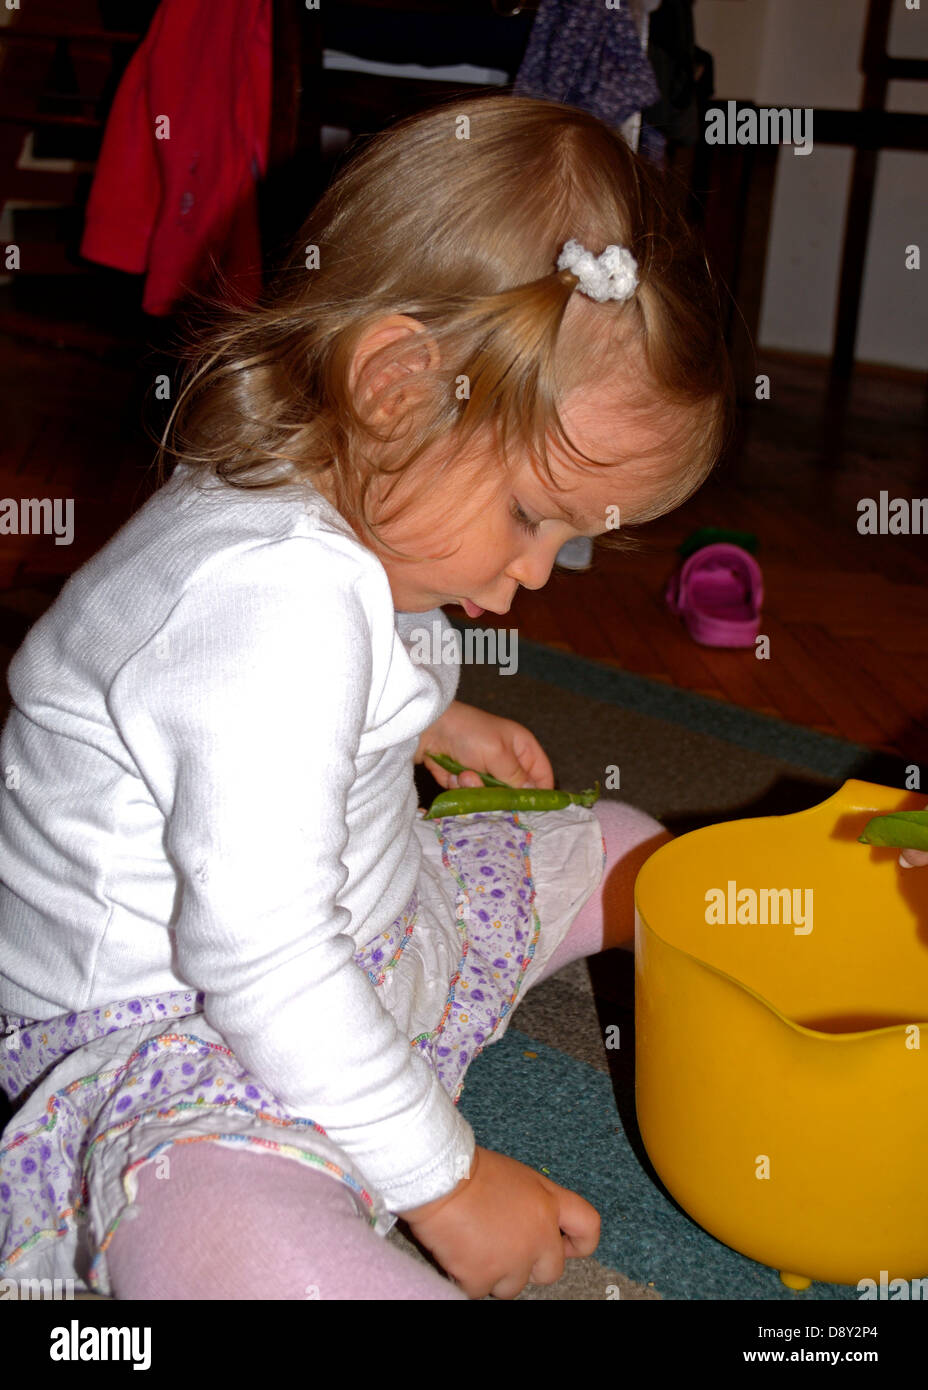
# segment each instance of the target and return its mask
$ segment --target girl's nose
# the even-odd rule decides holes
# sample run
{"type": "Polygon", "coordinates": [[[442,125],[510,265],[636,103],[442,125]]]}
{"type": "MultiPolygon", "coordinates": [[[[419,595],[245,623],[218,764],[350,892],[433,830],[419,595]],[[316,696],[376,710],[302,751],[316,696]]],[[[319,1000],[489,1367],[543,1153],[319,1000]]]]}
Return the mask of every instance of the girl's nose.
{"type": "Polygon", "coordinates": [[[548,547],[544,551],[538,550],[533,554],[523,554],[507,568],[506,574],[521,586],[532,590],[542,588],[547,583],[555,562],[557,551],[548,547]]]}

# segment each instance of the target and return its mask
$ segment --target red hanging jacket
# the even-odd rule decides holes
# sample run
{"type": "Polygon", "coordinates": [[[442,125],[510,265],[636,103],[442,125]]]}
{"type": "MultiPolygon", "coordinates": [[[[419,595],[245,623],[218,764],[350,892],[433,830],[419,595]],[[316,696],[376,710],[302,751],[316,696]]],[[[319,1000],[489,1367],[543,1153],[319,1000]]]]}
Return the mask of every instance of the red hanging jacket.
{"type": "Polygon", "coordinates": [[[162,0],[145,38],[126,69],[112,105],[87,206],[81,256],[134,274],[147,271],[142,308],[151,315],[170,315],[187,291],[203,284],[213,257],[237,289],[254,298],[263,290],[256,185],[266,172],[270,129],[271,67],[271,0],[162,0]]]}

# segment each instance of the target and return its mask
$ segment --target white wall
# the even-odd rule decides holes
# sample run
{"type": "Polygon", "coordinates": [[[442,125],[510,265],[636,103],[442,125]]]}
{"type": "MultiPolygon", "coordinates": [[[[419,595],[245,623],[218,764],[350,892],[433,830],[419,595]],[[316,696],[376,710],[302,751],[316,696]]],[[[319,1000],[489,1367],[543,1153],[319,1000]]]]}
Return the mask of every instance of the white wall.
{"type": "MultiPolygon", "coordinates": [[[[717,98],[750,100],[761,106],[859,109],[864,84],[859,64],[868,0],[695,0],[694,13],[697,42],[714,56],[717,98]]],[[[853,151],[846,147],[815,145],[809,156],[796,156],[785,146],[779,159],[758,346],[830,355],[853,151]]],[[[928,154],[885,150],[879,159],[856,350],[857,359],[928,370],[928,154]],[[924,269],[906,270],[903,250],[909,244],[920,245],[924,269]]],[[[928,57],[928,0],[916,10],[906,9],[905,0],[895,0],[888,49],[895,56],[928,57]]],[[[886,103],[890,110],[928,113],[928,82],[892,82],[886,103]]]]}

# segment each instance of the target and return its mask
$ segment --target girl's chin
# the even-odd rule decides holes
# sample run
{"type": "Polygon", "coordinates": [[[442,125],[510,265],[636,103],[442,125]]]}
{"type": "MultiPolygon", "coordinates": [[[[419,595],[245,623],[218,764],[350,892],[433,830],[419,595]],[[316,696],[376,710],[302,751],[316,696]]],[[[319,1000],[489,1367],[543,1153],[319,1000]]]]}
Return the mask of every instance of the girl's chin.
{"type": "Polygon", "coordinates": [[[437,607],[442,609],[453,608],[461,609],[472,619],[481,616],[485,610],[465,599],[461,598],[422,597],[408,594],[401,596],[399,603],[394,598],[394,608],[396,612],[424,613],[432,611],[437,607]]]}

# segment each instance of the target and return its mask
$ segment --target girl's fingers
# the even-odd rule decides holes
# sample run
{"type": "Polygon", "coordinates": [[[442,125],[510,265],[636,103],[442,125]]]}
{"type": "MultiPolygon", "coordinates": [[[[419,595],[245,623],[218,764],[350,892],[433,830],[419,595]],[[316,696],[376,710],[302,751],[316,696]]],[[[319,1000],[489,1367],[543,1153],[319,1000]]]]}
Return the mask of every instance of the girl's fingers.
{"type": "Polygon", "coordinates": [[[445,771],[437,779],[445,789],[456,789],[460,787],[480,787],[484,784],[478,774],[468,771],[461,774],[449,774],[445,771]]]}
{"type": "Polygon", "coordinates": [[[451,774],[427,757],[423,761],[426,769],[435,779],[443,789],[447,790],[458,786],[458,778],[456,774],[451,774]]]}

